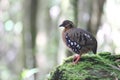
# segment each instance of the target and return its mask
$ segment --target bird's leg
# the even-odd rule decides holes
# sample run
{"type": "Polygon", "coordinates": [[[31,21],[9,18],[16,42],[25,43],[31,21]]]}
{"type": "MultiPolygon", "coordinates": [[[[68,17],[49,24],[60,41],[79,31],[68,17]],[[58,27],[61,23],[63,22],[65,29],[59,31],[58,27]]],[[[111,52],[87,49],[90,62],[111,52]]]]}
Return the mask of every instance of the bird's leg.
{"type": "Polygon", "coordinates": [[[73,64],[79,63],[78,62],[80,59],[80,55],[79,54],[76,54],[74,55],[73,64]]]}

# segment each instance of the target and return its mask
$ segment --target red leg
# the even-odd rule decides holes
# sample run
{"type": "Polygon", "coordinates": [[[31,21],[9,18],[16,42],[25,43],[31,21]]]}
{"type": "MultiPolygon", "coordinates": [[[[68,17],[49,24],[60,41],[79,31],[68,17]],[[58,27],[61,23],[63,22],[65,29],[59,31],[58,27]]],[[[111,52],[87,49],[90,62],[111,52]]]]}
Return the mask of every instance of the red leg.
{"type": "Polygon", "coordinates": [[[74,56],[73,63],[74,64],[78,63],[79,59],[80,61],[80,56],[81,55],[77,54],[74,56]]]}

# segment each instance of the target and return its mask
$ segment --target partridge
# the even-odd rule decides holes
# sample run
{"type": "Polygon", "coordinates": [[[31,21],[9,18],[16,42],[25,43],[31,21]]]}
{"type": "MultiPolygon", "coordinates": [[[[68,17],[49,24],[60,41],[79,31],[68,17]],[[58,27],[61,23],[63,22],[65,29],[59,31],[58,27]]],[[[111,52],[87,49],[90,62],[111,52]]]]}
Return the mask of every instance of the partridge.
{"type": "Polygon", "coordinates": [[[78,63],[78,62],[80,59],[81,55],[90,51],[91,51],[95,54],[96,54],[97,46],[97,42],[95,38],[92,34],[87,31],[84,30],[80,28],[76,28],[73,23],[72,21],[66,20],[60,25],[58,26],[60,27],[64,27],[64,29],[62,33],[62,38],[64,42],[68,48],[70,50],[75,53],[77,54],[74,56],[73,62],[74,64],[78,63]]]}

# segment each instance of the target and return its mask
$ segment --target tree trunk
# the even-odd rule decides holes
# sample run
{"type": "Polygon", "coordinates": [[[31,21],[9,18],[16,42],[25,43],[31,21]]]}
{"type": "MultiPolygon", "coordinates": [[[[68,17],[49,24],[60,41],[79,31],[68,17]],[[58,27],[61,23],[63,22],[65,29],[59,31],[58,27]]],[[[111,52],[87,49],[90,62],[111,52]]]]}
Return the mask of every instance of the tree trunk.
{"type": "Polygon", "coordinates": [[[104,4],[106,0],[92,0],[91,6],[89,7],[91,7],[90,10],[89,14],[90,16],[87,27],[87,30],[93,34],[96,35],[98,29],[101,24],[101,19],[103,11],[104,4]]]}
{"type": "Polygon", "coordinates": [[[104,4],[106,0],[79,0],[78,5],[79,3],[78,8],[78,12],[79,10],[78,15],[78,22],[79,20],[78,26],[79,26],[84,29],[88,30],[90,32],[94,35],[96,35],[98,29],[101,23],[101,18],[103,11],[104,4]]]}
{"type": "MultiPolygon", "coordinates": [[[[25,62],[24,65],[25,68],[31,69],[36,67],[35,54],[35,48],[36,34],[36,14],[37,10],[36,12],[37,8],[37,0],[26,0],[28,1],[24,1],[23,8],[24,6],[23,22],[23,27],[24,25],[23,30],[23,46],[24,60],[23,58],[24,61],[22,62],[25,62]]],[[[36,78],[33,76],[28,80],[33,80],[36,78]]]]}

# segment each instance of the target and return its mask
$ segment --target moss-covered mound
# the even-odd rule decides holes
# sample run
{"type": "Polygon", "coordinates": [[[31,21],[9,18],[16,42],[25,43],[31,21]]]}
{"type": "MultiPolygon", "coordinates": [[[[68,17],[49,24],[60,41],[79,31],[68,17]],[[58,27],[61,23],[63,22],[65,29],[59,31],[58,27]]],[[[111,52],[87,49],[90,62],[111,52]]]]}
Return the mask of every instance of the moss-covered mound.
{"type": "Polygon", "coordinates": [[[78,64],[75,65],[72,63],[73,57],[70,57],[65,60],[63,64],[57,67],[56,68],[56,69],[51,72],[50,75],[49,79],[47,80],[120,80],[120,55],[112,55],[109,53],[101,53],[97,55],[90,55],[82,56],[81,59],[78,64]]]}

